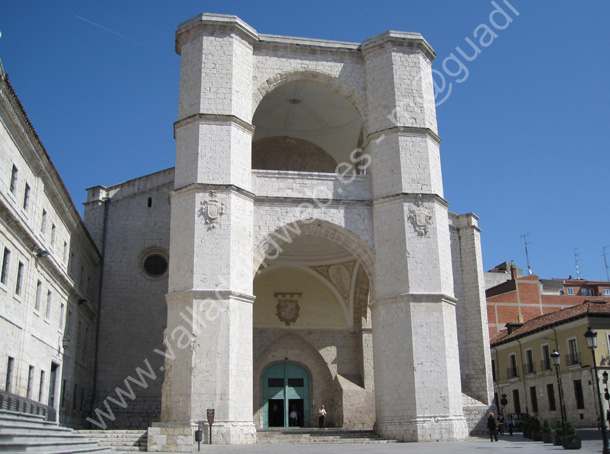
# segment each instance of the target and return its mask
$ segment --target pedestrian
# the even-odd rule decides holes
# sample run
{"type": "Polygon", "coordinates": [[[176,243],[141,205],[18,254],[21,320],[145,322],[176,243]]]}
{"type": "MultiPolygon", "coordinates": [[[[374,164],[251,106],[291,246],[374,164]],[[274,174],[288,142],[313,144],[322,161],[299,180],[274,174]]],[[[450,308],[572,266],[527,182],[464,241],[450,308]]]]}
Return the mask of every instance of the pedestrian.
{"type": "Polygon", "coordinates": [[[510,436],[514,435],[513,434],[514,424],[514,419],[512,413],[509,413],[507,419],[507,423],[510,436]]]}
{"type": "Polygon", "coordinates": [[[297,412],[295,408],[294,407],[289,415],[289,425],[295,427],[298,425],[298,416],[297,412]]]}
{"type": "Polygon", "coordinates": [[[319,410],[319,428],[323,428],[326,415],[327,415],[327,411],[325,409],[323,404],[319,410]]]}
{"type": "Polygon", "coordinates": [[[504,435],[505,420],[503,416],[501,414],[498,419],[498,431],[500,435],[504,435]]]}
{"type": "Polygon", "coordinates": [[[496,443],[498,441],[497,428],[496,421],[494,415],[494,413],[490,413],[488,418],[487,427],[489,431],[491,442],[493,442],[495,437],[495,439],[496,443]]]}

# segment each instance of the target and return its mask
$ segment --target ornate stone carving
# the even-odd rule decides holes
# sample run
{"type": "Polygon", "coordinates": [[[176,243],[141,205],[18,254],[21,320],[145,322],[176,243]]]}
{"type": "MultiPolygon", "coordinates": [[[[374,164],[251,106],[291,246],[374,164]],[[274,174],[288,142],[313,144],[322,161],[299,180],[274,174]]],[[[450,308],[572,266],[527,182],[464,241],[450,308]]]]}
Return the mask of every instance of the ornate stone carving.
{"type": "Polygon", "coordinates": [[[421,194],[419,194],[416,201],[414,205],[409,208],[408,219],[411,223],[418,236],[427,236],[429,228],[432,222],[432,215],[430,209],[424,206],[422,200],[421,194]]]}
{"type": "Polygon", "coordinates": [[[217,227],[220,223],[220,218],[226,211],[226,205],[221,201],[217,197],[215,191],[210,191],[208,199],[201,202],[201,206],[199,210],[199,216],[203,217],[207,226],[208,224],[208,229],[212,229],[217,227]]]}
{"type": "Polygon", "coordinates": [[[356,262],[356,260],[329,265],[312,266],[311,268],[321,275],[332,284],[341,296],[346,309],[349,309],[350,301],[350,296],[353,277],[353,273],[356,262]]]}
{"type": "Polygon", "coordinates": [[[276,314],[280,321],[284,322],[288,326],[292,323],[296,322],[300,314],[300,308],[299,304],[302,297],[302,293],[274,293],[274,297],[279,301],[276,307],[276,314]]]}

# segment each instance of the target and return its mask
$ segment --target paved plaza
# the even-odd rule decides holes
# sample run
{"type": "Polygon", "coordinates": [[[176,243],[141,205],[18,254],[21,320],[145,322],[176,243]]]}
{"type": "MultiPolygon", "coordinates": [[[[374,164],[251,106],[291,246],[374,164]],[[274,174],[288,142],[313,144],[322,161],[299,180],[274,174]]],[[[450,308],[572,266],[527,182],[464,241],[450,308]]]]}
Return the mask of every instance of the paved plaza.
{"type": "MultiPolygon", "coordinates": [[[[340,444],[268,444],[246,445],[201,445],[201,452],[212,454],[236,453],[269,454],[299,454],[303,453],[330,454],[414,454],[440,453],[447,454],[495,453],[512,452],[517,449],[519,454],[535,454],[556,453],[564,451],[563,447],[525,439],[520,432],[511,437],[507,435],[501,436],[499,442],[491,443],[488,438],[474,437],[462,442],[414,443],[360,444],[356,443],[340,444]]],[[[582,438],[582,449],[577,452],[581,454],[598,453],[602,451],[601,433],[594,429],[586,429],[577,431],[582,438]]]]}

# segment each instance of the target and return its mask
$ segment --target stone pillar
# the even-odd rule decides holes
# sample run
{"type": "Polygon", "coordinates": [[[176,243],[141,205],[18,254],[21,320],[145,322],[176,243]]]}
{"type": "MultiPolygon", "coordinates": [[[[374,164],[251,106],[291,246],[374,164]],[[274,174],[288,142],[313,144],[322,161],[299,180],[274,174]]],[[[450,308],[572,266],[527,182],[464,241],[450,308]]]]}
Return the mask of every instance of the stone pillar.
{"type": "Polygon", "coordinates": [[[256,433],[253,422],[252,333],[253,276],[252,271],[253,229],[253,196],[251,192],[252,92],[252,45],[258,39],[255,31],[236,17],[204,14],[181,24],[176,34],[176,50],[181,56],[181,72],[178,120],[175,125],[176,153],[175,187],[171,197],[171,225],[169,287],[167,296],[168,322],[165,337],[166,350],[165,379],[163,387],[162,422],[149,429],[149,448],[158,451],[190,450],[193,443],[193,433],[199,421],[206,421],[206,409],[214,408],[213,443],[255,443],[256,433]]]}
{"type": "Polygon", "coordinates": [[[407,441],[461,440],[467,436],[467,426],[463,415],[457,335],[447,203],[443,198],[442,182],[431,69],[433,51],[418,33],[387,32],[362,42],[362,49],[366,66],[369,132],[367,151],[372,158],[374,232],[376,253],[376,271],[372,309],[376,412],[376,429],[382,436],[407,441]]]}
{"type": "Polygon", "coordinates": [[[493,387],[491,369],[491,357],[489,345],[489,331],[487,327],[487,310],[485,294],[485,287],[480,235],[480,229],[478,225],[478,217],[472,213],[460,215],[453,215],[452,226],[456,230],[459,264],[455,272],[460,274],[461,284],[458,290],[456,285],[456,295],[459,299],[457,310],[460,327],[458,334],[463,392],[487,405],[492,405],[493,387]]]}

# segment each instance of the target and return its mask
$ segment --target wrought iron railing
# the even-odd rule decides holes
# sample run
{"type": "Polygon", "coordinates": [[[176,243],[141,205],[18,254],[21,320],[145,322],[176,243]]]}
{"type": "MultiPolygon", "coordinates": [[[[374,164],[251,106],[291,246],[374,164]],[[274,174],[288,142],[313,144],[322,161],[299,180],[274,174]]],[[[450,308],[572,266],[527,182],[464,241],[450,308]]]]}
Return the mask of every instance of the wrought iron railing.
{"type": "Polygon", "coordinates": [[[579,353],[577,352],[572,352],[570,353],[569,353],[565,356],[566,360],[566,365],[569,366],[578,365],[580,364],[580,360],[579,353]]]}
{"type": "Polygon", "coordinates": [[[0,390],[0,409],[7,410],[30,415],[36,415],[44,417],[45,420],[55,422],[57,421],[57,416],[55,408],[49,406],[33,400],[22,397],[6,391],[0,390]]]}
{"type": "Polygon", "coordinates": [[[509,379],[519,377],[519,374],[516,366],[514,367],[509,367],[507,370],[507,376],[509,379]]]}

